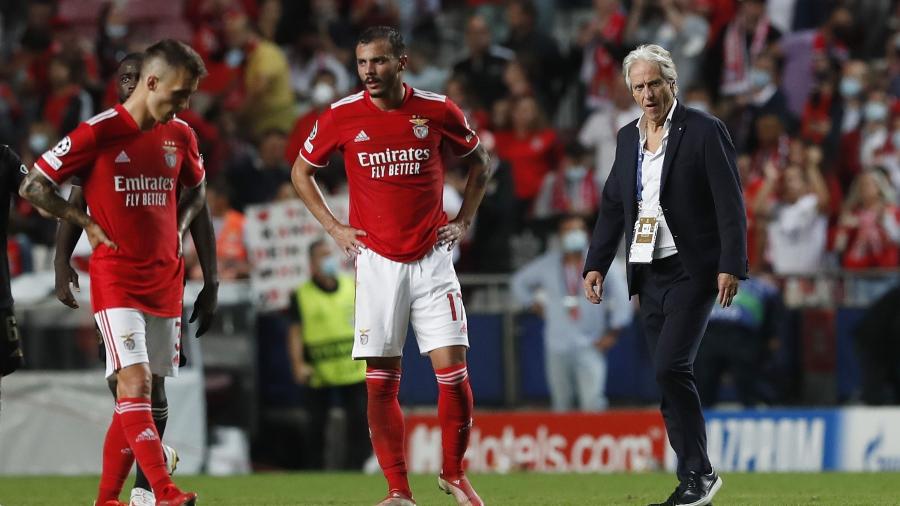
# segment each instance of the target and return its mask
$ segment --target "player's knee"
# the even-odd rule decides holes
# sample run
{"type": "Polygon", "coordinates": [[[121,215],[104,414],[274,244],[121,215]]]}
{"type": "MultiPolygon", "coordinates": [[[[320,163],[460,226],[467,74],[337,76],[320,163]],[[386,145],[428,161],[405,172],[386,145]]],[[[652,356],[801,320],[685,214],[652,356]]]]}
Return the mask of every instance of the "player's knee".
{"type": "Polygon", "coordinates": [[[117,376],[118,387],[117,388],[118,397],[135,398],[149,398],[151,394],[151,375],[145,364],[138,364],[138,365],[127,367],[120,370],[117,376]]]}
{"type": "Polygon", "coordinates": [[[365,359],[368,368],[377,369],[401,369],[401,357],[370,357],[365,359]]]}

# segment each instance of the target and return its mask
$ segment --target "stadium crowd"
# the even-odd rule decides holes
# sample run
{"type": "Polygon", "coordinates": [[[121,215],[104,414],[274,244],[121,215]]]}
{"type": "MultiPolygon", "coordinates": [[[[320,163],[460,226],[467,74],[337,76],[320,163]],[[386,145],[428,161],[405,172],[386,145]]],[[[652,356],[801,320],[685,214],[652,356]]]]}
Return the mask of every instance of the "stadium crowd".
{"type": "MultiPolygon", "coordinates": [[[[715,311],[708,332],[719,335],[707,341],[698,358],[698,380],[705,405],[716,404],[723,371],[732,371],[739,401],[748,405],[797,401],[796,357],[789,367],[777,363],[779,325],[797,321],[783,318],[784,305],[815,296],[821,286],[813,281],[785,284],[782,276],[814,276],[837,271],[886,274],[900,266],[900,2],[889,0],[219,0],[0,0],[0,142],[13,146],[27,166],[82,121],[116,103],[115,72],[121,58],[167,36],[187,41],[202,55],[209,73],[181,117],[197,131],[207,171],[207,198],[217,235],[220,278],[224,281],[248,278],[253,268],[244,237],[244,211],[248,206],[298,198],[290,180],[291,165],[321,112],[333,102],[360,89],[353,54],[357,35],[370,25],[398,25],[408,42],[409,62],[403,78],[411,86],[445,94],[458,104],[493,157],[495,175],[456,262],[458,272],[513,274],[554,248],[556,233],[569,223],[592,225],[615,154],[616,132],[641,114],[621,75],[622,58],[639,44],[654,43],[670,49],[678,70],[679,102],[714,114],[725,122],[736,147],[747,211],[751,281],[742,284],[748,320],[715,311]],[[759,377],[782,378],[762,386],[759,377]]],[[[885,402],[881,377],[893,378],[895,402],[900,401],[896,344],[884,343],[881,321],[900,323],[894,311],[900,291],[894,290],[872,309],[858,335],[864,367],[862,400],[876,404],[885,402]]],[[[17,198],[10,213],[9,255],[12,275],[52,269],[56,224],[17,198]]],[[[465,167],[450,165],[445,179],[444,206],[451,218],[458,212],[465,183],[465,167]]],[[[342,159],[336,156],[316,177],[333,196],[347,192],[342,159]]],[[[630,319],[627,305],[598,349],[605,354],[630,319]]],[[[288,334],[290,322],[284,316],[258,324],[257,333],[288,334]]],[[[862,286],[879,295],[896,281],[890,276],[862,286]]],[[[188,247],[188,275],[200,279],[200,266],[188,247]]],[[[541,316],[555,311],[564,317],[577,307],[538,307],[541,316]]],[[[297,360],[283,368],[301,378],[305,364],[297,360]]],[[[75,265],[85,267],[90,250],[75,252],[75,265]]],[[[607,405],[603,395],[584,404],[607,405]]],[[[282,342],[270,348],[284,354],[282,342]]]]}

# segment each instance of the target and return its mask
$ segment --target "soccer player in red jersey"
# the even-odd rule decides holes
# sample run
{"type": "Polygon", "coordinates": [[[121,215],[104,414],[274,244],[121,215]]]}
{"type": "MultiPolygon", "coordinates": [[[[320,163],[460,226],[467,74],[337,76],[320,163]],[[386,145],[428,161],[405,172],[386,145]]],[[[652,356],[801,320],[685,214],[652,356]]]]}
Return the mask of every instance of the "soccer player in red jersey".
{"type": "Polygon", "coordinates": [[[183,109],[206,71],[199,55],[187,45],[173,40],[162,40],[147,49],[138,86],[124,104],[116,106],[84,122],[38,159],[20,187],[20,194],[41,209],[83,228],[94,250],[90,265],[92,306],[107,348],[107,377],[117,375],[117,405],[104,442],[102,472],[96,505],[119,506],[118,495],[134,460],[138,462],[149,480],[159,506],[194,505],[197,495],[180,491],[169,477],[158,432],[151,417],[150,392],[152,374],[171,377],[177,374],[184,272],[180,240],[205,200],[204,172],[195,137],[189,126],[174,116],[183,109]],[[74,176],[80,177],[91,216],[56,195],[53,187],[74,176]],[[176,203],[178,184],[184,186],[176,203]]]}
{"type": "Polygon", "coordinates": [[[403,40],[396,28],[380,26],[364,30],[356,47],[357,70],[366,89],[333,103],[318,119],[293,165],[292,181],[303,202],[345,253],[357,256],[357,285],[353,358],[367,360],[368,418],[373,448],[388,483],[389,494],[379,505],[414,506],[405,461],[403,416],[397,398],[401,373],[401,355],[409,322],[414,328],[420,353],[430,357],[439,386],[438,413],[442,430],[443,466],[437,483],[461,505],[481,506],[482,502],[463,473],[462,463],[472,424],[473,399],[465,363],[469,343],[460,287],[451,259],[451,248],[464,236],[483,197],[489,177],[489,155],[457,106],[443,95],[407,87],[401,78],[408,61],[403,40]],[[326,165],[330,155],[339,149],[343,154],[349,184],[350,202],[349,224],[340,223],[328,208],[315,181],[314,172],[326,165]],[[450,222],[441,207],[444,170],[440,152],[445,147],[468,162],[469,174],[462,207],[457,217],[450,222]]]}
{"type": "MultiPolygon", "coordinates": [[[[205,205],[191,223],[190,230],[197,249],[204,278],[204,286],[195,302],[190,323],[199,317],[198,337],[204,333],[211,324],[217,303],[217,272],[214,231],[208,209],[205,205]]],[[[70,259],[82,232],[81,228],[63,219],[59,224],[56,239],[55,272],[55,286],[57,298],[66,305],[73,308],[79,307],[71,291],[70,284],[78,289],[78,273],[71,267],[70,259]]],[[[116,73],[116,86],[119,102],[124,103],[137,86],[144,57],[143,53],[130,53],[121,60],[116,73]]],[[[168,419],[168,406],[165,385],[165,377],[153,374],[151,385],[151,412],[159,437],[163,438],[168,419]]],[[[128,506],[153,506],[157,503],[148,479],[138,464],[128,506]]],[[[77,178],[71,178],[72,186],[68,202],[82,210],[86,209],[81,183],[77,178]]],[[[178,459],[176,450],[163,443],[163,448],[169,473],[174,472],[178,459]]],[[[105,363],[107,358],[102,332],[97,328],[100,361],[105,363]]],[[[117,396],[117,379],[113,376],[108,379],[108,386],[115,400],[117,396]]],[[[183,346],[180,350],[180,368],[186,364],[183,346]]]]}

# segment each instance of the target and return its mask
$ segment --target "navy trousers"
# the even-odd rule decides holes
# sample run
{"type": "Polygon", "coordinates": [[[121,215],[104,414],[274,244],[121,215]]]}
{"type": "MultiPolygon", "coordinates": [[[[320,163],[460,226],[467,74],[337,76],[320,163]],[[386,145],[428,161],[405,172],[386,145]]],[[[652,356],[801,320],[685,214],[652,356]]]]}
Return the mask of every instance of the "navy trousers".
{"type": "Polygon", "coordinates": [[[711,468],[707,453],[706,427],[693,369],[694,362],[717,294],[715,280],[694,281],[684,269],[678,254],[636,266],[634,273],[639,295],[640,313],[657,381],[662,394],[661,409],[670,443],[678,459],[678,480],[685,481],[688,472],[709,473],[711,468]]]}

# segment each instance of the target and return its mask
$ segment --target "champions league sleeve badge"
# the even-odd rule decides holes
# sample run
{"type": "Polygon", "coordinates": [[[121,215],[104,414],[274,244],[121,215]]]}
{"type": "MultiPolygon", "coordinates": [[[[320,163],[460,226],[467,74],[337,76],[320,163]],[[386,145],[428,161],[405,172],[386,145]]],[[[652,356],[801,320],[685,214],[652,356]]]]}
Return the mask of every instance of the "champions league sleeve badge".
{"type": "Polygon", "coordinates": [[[169,140],[165,140],[163,144],[163,150],[165,151],[164,158],[167,166],[172,169],[176,168],[177,160],[177,147],[174,141],[169,140]]]}
{"type": "Polygon", "coordinates": [[[421,118],[417,116],[413,116],[413,118],[409,120],[413,125],[413,132],[415,136],[419,139],[424,139],[428,136],[429,130],[427,124],[430,120],[426,118],[421,118]]]}

